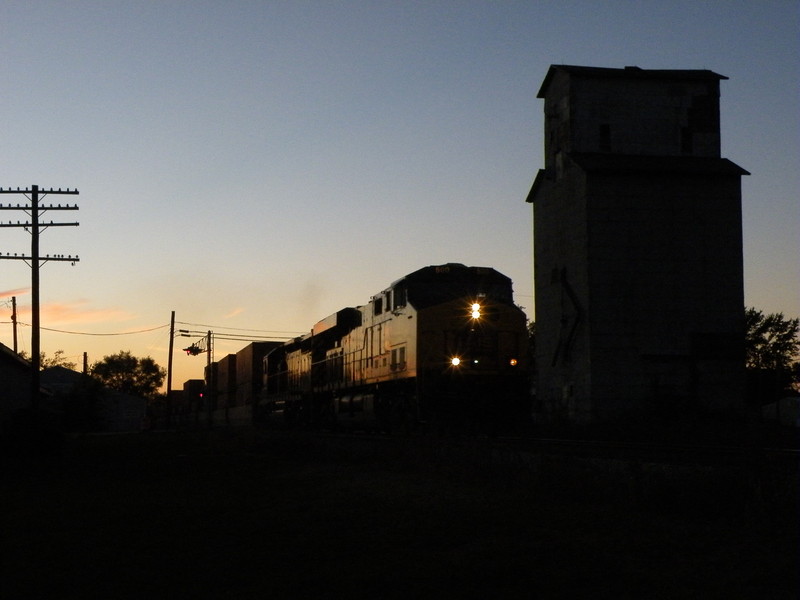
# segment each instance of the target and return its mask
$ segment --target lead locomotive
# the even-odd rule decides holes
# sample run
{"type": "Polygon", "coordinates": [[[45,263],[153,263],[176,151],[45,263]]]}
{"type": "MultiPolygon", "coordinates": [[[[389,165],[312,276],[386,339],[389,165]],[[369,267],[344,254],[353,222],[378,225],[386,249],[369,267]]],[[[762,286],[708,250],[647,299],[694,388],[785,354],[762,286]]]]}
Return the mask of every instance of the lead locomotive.
{"type": "Polygon", "coordinates": [[[275,348],[264,359],[264,383],[258,415],[266,419],[281,418],[289,424],[306,423],[328,426],[391,429],[427,424],[439,427],[494,432],[528,417],[528,339],[525,314],[513,302],[512,280],[491,268],[447,264],[422,268],[398,280],[362,306],[343,309],[317,323],[309,333],[275,348]]]}

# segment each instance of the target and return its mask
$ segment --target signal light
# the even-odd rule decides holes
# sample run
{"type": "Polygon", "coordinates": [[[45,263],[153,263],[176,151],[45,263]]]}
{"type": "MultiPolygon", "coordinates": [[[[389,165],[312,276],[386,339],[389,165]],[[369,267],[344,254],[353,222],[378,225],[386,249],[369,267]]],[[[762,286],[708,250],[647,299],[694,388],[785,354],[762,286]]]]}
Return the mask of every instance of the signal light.
{"type": "Polygon", "coordinates": [[[193,344],[188,347],[183,349],[187,354],[188,355],[195,356],[203,352],[203,351],[200,347],[195,344],[193,344]]]}

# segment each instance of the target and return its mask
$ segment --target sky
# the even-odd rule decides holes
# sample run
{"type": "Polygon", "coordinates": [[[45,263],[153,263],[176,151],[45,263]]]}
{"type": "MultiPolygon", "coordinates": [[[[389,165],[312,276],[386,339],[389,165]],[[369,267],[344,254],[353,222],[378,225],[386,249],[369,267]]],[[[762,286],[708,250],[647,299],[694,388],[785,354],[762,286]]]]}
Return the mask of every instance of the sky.
{"type": "MultiPolygon", "coordinates": [[[[51,196],[44,201],[78,203],[78,212],[45,212],[47,220],[79,222],[80,226],[48,228],[40,236],[41,253],[79,255],[79,263],[47,262],[41,269],[42,350],[50,357],[58,350],[80,366],[85,352],[90,364],[123,350],[167,366],[171,311],[180,330],[215,332],[215,361],[247,345],[224,337],[290,336],[310,330],[315,322],[344,307],[360,305],[399,278],[424,266],[450,262],[493,267],[513,279],[516,300],[533,319],[532,207],[525,200],[537,170],[543,166],[543,102],[535,97],[550,64],[661,69],[709,69],[730,78],[721,82],[722,155],[752,173],[742,179],[745,303],[765,311],[800,317],[800,202],[800,2],[787,0],[490,1],[243,1],[81,1],[0,0],[0,188],[78,188],[79,196],[51,196]]],[[[30,325],[31,269],[21,260],[0,260],[0,343],[12,347],[11,297],[17,297],[18,321],[30,325]]],[[[202,375],[206,356],[188,356],[179,350],[201,337],[176,337],[172,389],[202,375]]],[[[0,228],[0,253],[30,253],[30,236],[20,228],[0,228]]],[[[30,326],[19,325],[18,349],[31,352],[30,326]]],[[[2,211],[0,221],[25,219],[22,213],[2,211]]],[[[0,205],[27,201],[23,197],[0,195],[0,205]]]]}

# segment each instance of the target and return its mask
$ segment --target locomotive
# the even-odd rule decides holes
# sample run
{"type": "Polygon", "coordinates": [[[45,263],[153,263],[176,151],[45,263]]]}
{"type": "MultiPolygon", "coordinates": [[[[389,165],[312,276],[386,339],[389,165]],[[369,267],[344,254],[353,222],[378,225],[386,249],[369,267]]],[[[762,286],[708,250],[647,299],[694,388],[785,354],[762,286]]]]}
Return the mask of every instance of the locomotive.
{"type": "Polygon", "coordinates": [[[257,413],[262,419],[327,426],[386,430],[415,428],[420,425],[490,433],[500,431],[528,417],[528,336],[525,313],[514,304],[511,279],[492,268],[449,264],[424,267],[395,281],[364,305],[342,309],[315,324],[309,333],[276,347],[264,359],[262,393],[257,413]]]}

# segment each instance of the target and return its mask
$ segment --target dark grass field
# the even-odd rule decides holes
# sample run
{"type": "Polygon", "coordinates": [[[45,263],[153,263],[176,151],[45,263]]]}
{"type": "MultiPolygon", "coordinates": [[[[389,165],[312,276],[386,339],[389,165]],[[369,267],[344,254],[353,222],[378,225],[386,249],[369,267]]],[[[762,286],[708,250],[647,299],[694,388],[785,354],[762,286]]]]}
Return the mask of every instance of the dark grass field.
{"type": "Polygon", "coordinates": [[[2,488],[2,598],[584,598],[797,598],[798,543],[795,511],[775,514],[737,502],[699,510],[625,501],[624,495],[593,494],[591,487],[567,486],[558,492],[528,472],[474,458],[482,451],[466,442],[426,440],[321,437],[242,429],[233,431],[168,433],[91,437],[69,441],[59,459],[4,460],[2,488]]]}

